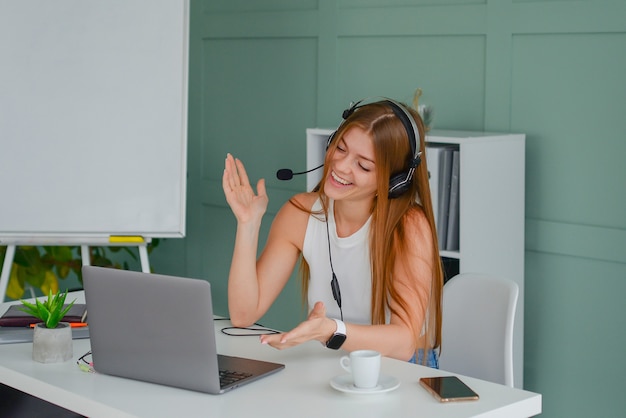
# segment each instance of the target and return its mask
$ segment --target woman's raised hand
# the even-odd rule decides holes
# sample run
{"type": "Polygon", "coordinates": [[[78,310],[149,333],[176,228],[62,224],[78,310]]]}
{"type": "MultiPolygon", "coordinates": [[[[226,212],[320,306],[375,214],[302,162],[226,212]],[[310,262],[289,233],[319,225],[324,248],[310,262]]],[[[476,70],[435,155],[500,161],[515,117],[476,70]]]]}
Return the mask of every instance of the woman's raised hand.
{"type": "Polygon", "coordinates": [[[252,220],[256,220],[260,221],[267,208],[268,202],[264,179],[260,179],[257,184],[257,195],[253,190],[243,164],[239,159],[235,159],[230,153],[226,156],[223,178],[223,188],[227,202],[239,222],[247,222],[252,220]]]}

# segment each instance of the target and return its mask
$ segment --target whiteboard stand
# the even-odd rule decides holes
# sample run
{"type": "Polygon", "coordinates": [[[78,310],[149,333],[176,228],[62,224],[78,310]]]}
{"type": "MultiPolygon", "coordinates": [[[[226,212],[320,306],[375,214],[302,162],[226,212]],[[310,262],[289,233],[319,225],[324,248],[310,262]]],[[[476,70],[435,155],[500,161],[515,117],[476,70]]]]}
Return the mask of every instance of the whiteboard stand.
{"type": "Polygon", "coordinates": [[[100,238],[90,239],[87,244],[83,241],[77,242],[75,238],[69,239],[65,238],[61,239],[49,238],[37,239],[21,238],[0,238],[0,245],[6,245],[7,248],[0,275],[0,304],[4,301],[15,255],[17,245],[32,245],[36,246],[47,245],[53,245],[60,246],[64,245],[73,246],[79,245],[81,254],[82,266],[90,266],[90,257],[89,246],[137,246],[139,251],[142,272],[146,273],[150,273],[150,266],[147,247],[151,240],[142,238],[140,243],[136,239],[131,242],[124,242],[124,240],[113,240],[112,237],[104,239],[100,238]]]}
{"type": "MultiPolygon", "coordinates": [[[[140,257],[142,272],[146,273],[150,273],[150,267],[147,246],[148,243],[141,244],[137,244],[138,248],[140,257]]],[[[89,245],[81,245],[81,257],[83,266],[90,266],[90,260],[89,245]]]]}
{"type": "Polygon", "coordinates": [[[16,245],[7,245],[7,247],[0,277],[0,302],[4,302],[4,300],[9,279],[16,248],[16,245]]]}

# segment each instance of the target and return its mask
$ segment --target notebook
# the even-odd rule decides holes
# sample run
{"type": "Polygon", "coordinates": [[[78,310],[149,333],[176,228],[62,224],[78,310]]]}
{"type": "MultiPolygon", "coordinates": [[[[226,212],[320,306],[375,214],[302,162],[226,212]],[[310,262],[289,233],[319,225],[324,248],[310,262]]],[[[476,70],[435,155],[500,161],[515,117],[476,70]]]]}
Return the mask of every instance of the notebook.
{"type": "MultiPolygon", "coordinates": [[[[0,326],[5,327],[28,327],[34,323],[39,323],[43,321],[23,311],[25,307],[21,304],[11,305],[8,309],[0,318],[0,326]]],[[[78,323],[85,322],[87,316],[86,305],[84,304],[74,303],[70,309],[60,321],[78,323]]],[[[65,304],[64,308],[68,306],[70,304],[65,304]]]]}
{"type": "Polygon", "coordinates": [[[82,271],[86,302],[89,310],[89,324],[93,365],[96,372],[214,394],[219,394],[259,379],[284,368],[283,364],[216,354],[216,346],[210,282],[202,280],[89,266],[83,266],[82,271]],[[224,376],[221,384],[220,375],[224,376]]]}

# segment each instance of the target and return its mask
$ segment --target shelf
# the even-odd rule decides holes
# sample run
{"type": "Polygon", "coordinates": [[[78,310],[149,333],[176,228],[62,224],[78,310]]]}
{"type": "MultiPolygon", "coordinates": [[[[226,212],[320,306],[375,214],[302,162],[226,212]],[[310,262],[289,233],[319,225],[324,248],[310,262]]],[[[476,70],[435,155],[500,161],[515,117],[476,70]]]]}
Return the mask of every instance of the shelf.
{"type": "Polygon", "coordinates": [[[457,251],[450,251],[440,250],[440,256],[443,257],[455,259],[461,259],[461,256],[459,252],[457,251]]]}

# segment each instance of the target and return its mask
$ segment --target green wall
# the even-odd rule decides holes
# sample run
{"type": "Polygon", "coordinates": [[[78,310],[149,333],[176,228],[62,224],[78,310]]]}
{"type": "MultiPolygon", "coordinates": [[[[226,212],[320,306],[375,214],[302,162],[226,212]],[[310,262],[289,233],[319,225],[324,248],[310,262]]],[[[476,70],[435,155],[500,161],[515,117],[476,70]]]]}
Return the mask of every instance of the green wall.
{"type": "MultiPolygon", "coordinates": [[[[226,286],[236,224],[221,191],[221,176],[227,151],[243,159],[253,180],[265,177],[271,202],[263,232],[264,237],[273,215],[291,194],[305,189],[304,177],[283,184],[274,178],[277,167],[305,168],[305,128],[338,125],[341,111],[351,100],[383,94],[409,103],[416,87],[424,90],[421,102],[435,107],[435,128],[526,132],[526,210],[525,389],[543,393],[544,417],[620,416],[622,412],[620,392],[626,369],[626,334],[624,330],[626,283],[626,166],[623,162],[626,150],[626,1],[457,0],[248,0],[192,1],[190,67],[189,164],[187,239],[165,241],[151,259],[157,271],[207,279],[214,285],[216,311],[227,314],[226,286]]],[[[298,283],[294,278],[262,323],[281,328],[290,328],[302,318],[298,283]]]]}

